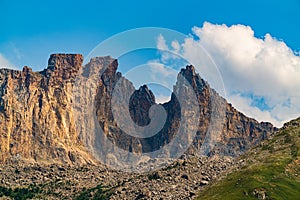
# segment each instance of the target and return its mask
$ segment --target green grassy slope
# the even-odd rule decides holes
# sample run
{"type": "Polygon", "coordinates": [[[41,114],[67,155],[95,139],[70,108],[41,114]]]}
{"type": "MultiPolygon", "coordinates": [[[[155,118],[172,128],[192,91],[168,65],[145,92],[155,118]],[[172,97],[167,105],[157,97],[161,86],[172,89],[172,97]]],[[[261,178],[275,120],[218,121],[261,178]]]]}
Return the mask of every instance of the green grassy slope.
{"type": "Polygon", "coordinates": [[[215,200],[220,199],[224,200],[245,199],[288,199],[295,200],[300,199],[300,118],[299,118],[288,123],[268,140],[264,141],[258,146],[254,148],[240,158],[246,160],[246,164],[239,169],[230,173],[226,177],[203,190],[199,195],[197,199],[206,199],[215,200]]]}

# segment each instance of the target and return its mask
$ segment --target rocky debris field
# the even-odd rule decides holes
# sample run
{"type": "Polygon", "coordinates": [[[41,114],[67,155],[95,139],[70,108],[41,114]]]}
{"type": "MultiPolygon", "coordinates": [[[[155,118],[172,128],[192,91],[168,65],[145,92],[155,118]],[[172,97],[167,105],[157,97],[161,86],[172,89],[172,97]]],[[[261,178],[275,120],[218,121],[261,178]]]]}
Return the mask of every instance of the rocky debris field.
{"type": "Polygon", "coordinates": [[[2,198],[23,199],[119,199],[193,199],[202,188],[229,172],[232,166],[236,166],[236,161],[230,157],[199,157],[193,157],[179,159],[168,166],[158,170],[145,173],[132,173],[113,170],[101,165],[86,165],[78,166],[53,164],[49,165],[33,164],[21,162],[5,164],[0,165],[0,195],[2,198]]]}

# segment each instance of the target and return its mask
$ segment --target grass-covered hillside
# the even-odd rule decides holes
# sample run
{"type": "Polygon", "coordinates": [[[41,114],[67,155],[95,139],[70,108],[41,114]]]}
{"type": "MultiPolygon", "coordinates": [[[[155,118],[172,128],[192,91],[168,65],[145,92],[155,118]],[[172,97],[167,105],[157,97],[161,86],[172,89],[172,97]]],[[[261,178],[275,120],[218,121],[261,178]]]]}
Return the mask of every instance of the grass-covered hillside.
{"type": "Polygon", "coordinates": [[[242,160],[244,159],[246,164],[230,173],[224,178],[208,187],[200,193],[198,199],[207,199],[214,200],[218,199],[223,200],[246,199],[288,199],[295,200],[300,199],[300,121],[300,117],[286,124],[268,140],[263,141],[260,145],[254,148],[240,158],[242,160]]]}

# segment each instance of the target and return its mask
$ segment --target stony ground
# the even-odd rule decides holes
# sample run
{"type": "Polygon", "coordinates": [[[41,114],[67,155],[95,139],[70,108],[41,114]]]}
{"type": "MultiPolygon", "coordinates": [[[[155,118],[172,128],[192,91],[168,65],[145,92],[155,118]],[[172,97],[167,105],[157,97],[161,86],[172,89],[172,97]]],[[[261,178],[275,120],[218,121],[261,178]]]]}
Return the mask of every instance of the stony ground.
{"type": "Polygon", "coordinates": [[[100,165],[71,166],[54,164],[50,165],[32,164],[21,162],[0,165],[0,195],[3,199],[9,197],[13,199],[105,199],[193,199],[200,190],[212,181],[229,172],[233,165],[235,167],[237,162],[230,157],[190,157],[176,160],[173,164],[159,170],[141,174],[139,173],[131,173],[112,170],[100,165]]]}

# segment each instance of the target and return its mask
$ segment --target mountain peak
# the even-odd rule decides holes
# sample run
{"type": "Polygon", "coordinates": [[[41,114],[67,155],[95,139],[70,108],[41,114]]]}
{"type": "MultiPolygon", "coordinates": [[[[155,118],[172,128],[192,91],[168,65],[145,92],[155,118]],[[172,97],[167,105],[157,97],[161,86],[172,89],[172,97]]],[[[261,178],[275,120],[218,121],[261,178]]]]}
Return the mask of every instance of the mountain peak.
{"type": "Polygon", "coordinates": [[[22,70],[22,72],[26,73],[27,74],[31,72],[32,72],[32,68],[28,67],[29,66],[24,66],[22,70]]]}
{"type": "Polygon", "coordinates": [[[209,84],[202,79],[198,73],[196,73],[195,67],[192,65],[187,65],[186,67],[181,69],[179,74],[178,75],[177,82],[175,87],[177,87],[183,84],[186,84],[182,77],[192,86],[195,91],[196,92],[200,92],[204,87],[205,86],[209,86],[209,84]]]}
{"type": "Polygon", "coordinates": [[[139,89],[140,92],[145,91],[149,91],[149,90],[148,86],[144,84],[145,85],[140,86],[139,89]]]}
{"type": "Polygon", "coordinates": [[[69,54],[59,53],[57,54],[51,54],[50,57],[48,61],[48,65],[47,69],[53,70],[60,69],[68,69],[71,68],[69,67],[78,69],[81,67],[83,60],[83,56],[80,54],[69,54]]]}
{"type": "Polygon", "coordinates": [[[193,73],[195,73],[195,67],[192,65],[187,65],[186,68],[186,70],[191,71],[193,73]]]}
{"type": "Polygon", "coordinates": [[[183,68],[181,69],[180,74],[185,75],[195,76],[196,75],[195,68],[193,65],[187,65],[185,69],[183,68]]]}
{"type": "MultiPolygon", "coordinates": [[[[155,151],[171,141],[181,126],[181,119],[199,117],[200,125],[189,126],[190,130],[198,132],[194,142],[195,152],[199,150],[210,127],[211,117],[216,114],[222,115],[222,105],[226,105],[224,112],[224,123],[220,122],[221,132],[218,138],[219,144],[217,153],[235,156],[249,148],[273,132],[272,125],[260,124],[256,121],[248,118],[228,105],[226,101],[220,97],[209,86],[196,72],[194,66],[190,65],[181,70],[173,90],[171,100],[163,105],[168,115],[164,126],[155,136],[147,138],[135,138],[125,134],[117,125],[111,108],[118,109],[111,104],[116,84],[120,81],[124,89],[120,89],[120,95],[126,97],[130,94],[129,113],[134,122],[139,126],[147,126],[150,122],[149,110],[155,103],[155,97],[151,90],[145,85],[141,86],[138,90],[134,90],[133,84],[119,73],[117,72],[118,61],[108,56],[92,58],[90,62],[82,67],[83,56],[79,54],[51,54],[48,63],[48,68],[39,73],[32,73],[30,68],[24,67],[23,71],[7,71],[1,70],[0,87],[0,141],[4,145],[0,146],[0,162],[18,154],[26,158],[37,160],[52,158],[66,162],[76,162],[80,163],[90,160],[75,146],[81,144],[85,141],[99,141],[99,145],[105,145],[105,140],[99,140],[94,136],[86,135],[87,130],[84,123],[80,123],[74,118],[75,114],[71,112],[74,105],[72,101],[74,89],[72,84],[82,68],[82,76],[87,77],[93,75],[97,78],[101,75],[99,83],[95,84],[96,95],[95,100],[95,110],[99,124],[111,141],[119,147],[129,152],[141,153],[155,151]],[[195,104],[198,102],[201,116],[197,116],[194,111],[188,112],[184,109],[193,104],[190,100],[191,94],[195,94],[196,99],[195,104]],[[61,143],[65,147],[63,156],[57,148],[61,143]],[[76,123],[83,124],[80,128],[81,132],[76,130],[76,123]],[[20,137],[26,142],[20,144],[20,137]],[[14,114],[20,111],[24,112],[19,115],[14,114]],[[35,135],[29,139],[24,137],[35,135]],[[178,103],[180,98],[183,103],[178,103]],[[5,119],[14,119],[12,121],[5,119]],[[21,135],[18,133],[27,133],[21,135]],[[74,143],[74,146],[68,145],[74,143]]],[[[83,90],[81,91],[82,102],[89,102],[92,98],[83,90]]],[[[124,108],[128,111],[127,103],[124,108]]]]}
{"type": "Polygon", "coordinates": [[[52,77],[53,79],[62,80],[67,80],[73,77],[74,78],[75,77],[82,66],[83,60],[83,56],[80,54],[68,54],[60,53],[58,54],[51,54],[49,59],[48,60],[48,65],[46,69],[41,72],[41,73],[47,77],[52,77]]]}

